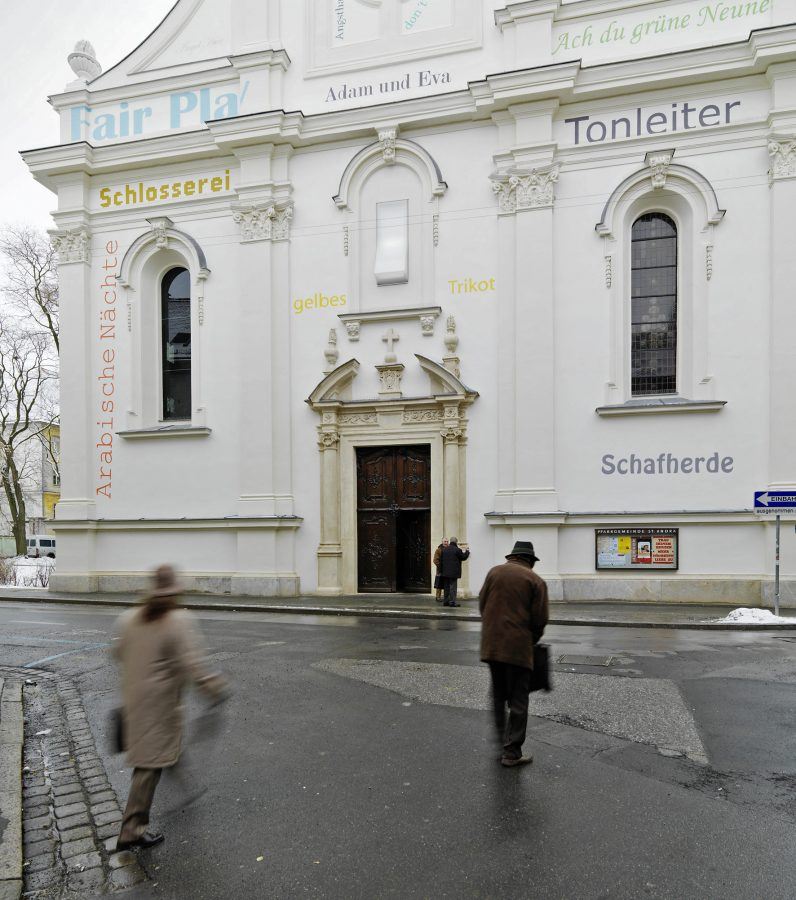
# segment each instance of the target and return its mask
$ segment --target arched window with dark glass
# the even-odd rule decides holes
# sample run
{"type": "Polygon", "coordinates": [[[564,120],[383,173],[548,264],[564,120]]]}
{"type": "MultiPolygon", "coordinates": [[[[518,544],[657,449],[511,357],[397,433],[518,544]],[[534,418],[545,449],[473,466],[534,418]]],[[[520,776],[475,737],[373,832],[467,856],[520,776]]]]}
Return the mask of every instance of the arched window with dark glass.
{"type": "Polygon", "coordinates": [[[186,268],[173,268],[164,275],[161,287],[161,353],[162,361],[163,419],[191,419],[191,316],[190,275],[186,268]]]}
{"type": "Polygon", "coordinates": [[[633,223],[631,238],[631,390],[632,396],[640,396],[677,393],[677,228],[672,219],[663,213],[653,212],[641,216],[633,223]]]}

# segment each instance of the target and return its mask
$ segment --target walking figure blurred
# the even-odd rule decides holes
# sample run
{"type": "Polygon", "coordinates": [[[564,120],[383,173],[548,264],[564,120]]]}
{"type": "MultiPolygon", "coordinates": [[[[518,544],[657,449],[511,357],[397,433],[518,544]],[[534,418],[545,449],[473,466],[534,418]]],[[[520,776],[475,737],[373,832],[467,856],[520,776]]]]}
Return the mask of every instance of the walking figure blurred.
{"type": "Polygon", "coordinates": [[[482,618],[481,660],[489,664],[491,674],[493,707],[497,740],[502,748],[500,762],[508,767],[532,763],[532,757],[522,755],[522,748],[526,735],[529,697],[534,661],[534,646],[541,638],[548,620],[548,595],[546,583],[532,570],[537,559],[531,542],[517,541],[504,564],[493,567],[487,575],[479,596],[479,606],[482,618]],[[506,705],[510,711],[506,723],[506,705]]]}
{"type": "Polygon", "coordinates": [[[192,681],[212,701],[216,703],[226,698],[226,686],[222,676],[205,671],[197,623],[193,614],[179,607],[178,597],[182,590],[170,565],[162,565],[154,572],[154,587],[141,606],[127,612],[120,618],[118,637],[114,645],[114,654],[120,666],[122,695],[122,740],[128,763],[134,770],[117,846],[119,851],[133,846],[150,847],[164,840],[162,833],[147,831],[153,797],[163,769],[175,766],[180,758],[183,721],[181,698],[184,687],[192,681]]]}

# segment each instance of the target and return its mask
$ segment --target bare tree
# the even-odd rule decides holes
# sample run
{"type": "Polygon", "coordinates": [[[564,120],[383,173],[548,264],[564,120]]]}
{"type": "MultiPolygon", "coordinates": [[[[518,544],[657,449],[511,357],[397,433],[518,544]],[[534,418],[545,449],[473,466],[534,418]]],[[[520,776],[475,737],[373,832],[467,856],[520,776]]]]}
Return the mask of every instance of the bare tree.
{"type": "Polygon", "coordinates": [[[59,303],[56,253],[47,235],[31,227],[20,225],[6,227],[0,234],[0,252],[5,258],[5,280],[2,287],[5,298],[16,311],[29,321],[31,328],[37,328],[51,337],[57,355],[59,351],[59,303]]]}
{"type": "Polygon", "coordinates": [[[52,356],[52,342],[49,336],[38,330],[29,331],[23,323],[6,313],[0,315],[0,480],[8,504],[17,555],[26,553],[26,524],[27,520],[25,496],[26,464],[30,442],[42,440],[42,434],[54,424],[52,418],[43,417],[43,401],[49,387],[57,376],[52,356]]]}

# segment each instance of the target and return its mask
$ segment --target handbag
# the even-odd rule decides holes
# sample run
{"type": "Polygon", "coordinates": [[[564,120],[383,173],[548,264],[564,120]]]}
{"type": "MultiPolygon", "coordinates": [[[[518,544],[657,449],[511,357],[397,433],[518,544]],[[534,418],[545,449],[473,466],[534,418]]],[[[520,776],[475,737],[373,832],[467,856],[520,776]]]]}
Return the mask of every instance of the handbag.
{"type": "Polygon", "coordinates": [[[125,751],[123,710],[119,707],[112,710],[110,714],[110,724],[109,731],[111,747],[111,751],[118,754],[125,751]]]}
{"type": "Polygon", "coordinates": [[[552,689],[550,674],[549,645],[537,643],[533,648],[533,668],[531,676],[531,683],[530,692],[543,690],[549,693],[552,689]]]}

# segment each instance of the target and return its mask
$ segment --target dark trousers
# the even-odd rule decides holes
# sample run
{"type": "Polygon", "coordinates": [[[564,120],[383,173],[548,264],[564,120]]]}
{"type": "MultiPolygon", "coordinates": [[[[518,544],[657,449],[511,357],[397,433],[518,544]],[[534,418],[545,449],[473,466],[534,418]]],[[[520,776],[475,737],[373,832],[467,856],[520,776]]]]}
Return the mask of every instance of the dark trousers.
{"type": "Polygon", "coordinates": [[[497,738],[503,749],[503,756],[507,758],[521,758],[522,748],[526,735],[532,670],[519,666],[498,662],[489,662],[492,684],[493,709],[497,738]],[[508,723],[506,719],[506,706],[509,710],[508,723]]]}
{"type": "Polygon", "coordinates": [[[131,784],[126,807],[124,813],[119,839],[123,842],[135,841],[144,833],[149,822],[149,817],[155,791],[161,775],[162,769],[152,769],[134,768],[131,784]]]}
{"type": "Polygon", "coordinates": [[[457,594],[457,589],[458,579],[454,578],[446,578],[444,580],[444,602],[456,602],[457,594]]]}

